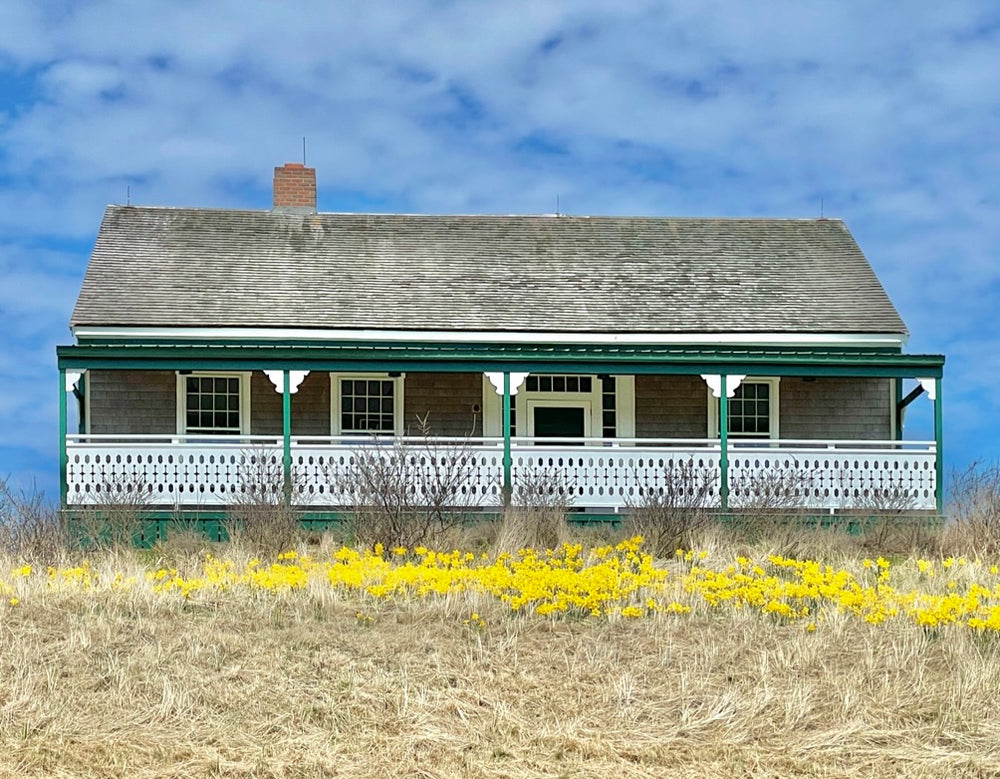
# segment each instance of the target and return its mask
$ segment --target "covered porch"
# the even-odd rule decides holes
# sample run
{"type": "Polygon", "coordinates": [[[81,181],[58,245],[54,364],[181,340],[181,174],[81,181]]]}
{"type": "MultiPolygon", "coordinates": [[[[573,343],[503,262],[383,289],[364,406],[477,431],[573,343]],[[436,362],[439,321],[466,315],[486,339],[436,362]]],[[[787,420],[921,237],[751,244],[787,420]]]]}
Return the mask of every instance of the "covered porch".
{"type": "MultiPolygon", "coordinates": [[[[844,511],[890,506],[901,509],[942,512],[942,441],[941,386],[943,358],[880,348],[583,345],[340,343],[309,344],[85,343],[59,349],[61,492],[65,506],[101,505],[125,484],[138,485],[153,506],[188,508],[224,507],[237,501],[249,478],[274,474],[285,499],[304,508],[340,510],[357,504],[348,482],[359,467],[395,467],[416,495],[439,500],[445,482],[450,504],[464,508],[497,509],[528,485],[546,484],[574,508],[602,512],[626,510],[665,493],[696,506],[723,510],[757,507],[844,511]],[[239,405],[240,416],[226,434],[190,429],[179,390],[177,406],[164,412],[157,431],[92,432],[88,413],[76,433],[68,430],[69,393],[76,393],[84,410],[89,398],[88,376],[101,371],[175,373],[178,387],[191,376],[243,376],[245,382],[269,380],[274,412],[267,423],[251,422],[249,408],[239,405]],[[339,395],[337,382],[368,381],[385,387],[410,373],[445,376],[479,374],[484,387],[478,422],[462,435],[400,429],[404,392],[392,396],[392,427],[370,426],[366,434],[336,429],[362,395],[339,395]],[[843,437],[814,427],[809,437],[784,437],[752,408],[777,408],[779,382],[785,397],[809,389],[811,382],[853,379],[884,382],[887,396],[883,422],[870,437],[843,437]],[[652,427],[629,407],[650,391],[623,390],[638,381],[645,388],[680,379],[701,388],[706,401],[701,436],[662,436],[671,426],[652,427]],[[312,403],[297,392],[308,376],[329,373],[329,434],[301,434],[294,428],[296,405],[312,403]],[[934,440],[904,441],[901,434],[903,410],[923,393],[934,402],[934,440]],[[588,377],[589,399],[583,399],[582,379],[569,391],[544,395],[545,376],[588,377]],[[753,385],[774,388],[770,406],[762,400],[744,390],[753,385]],[[904,394],[905,379],[916,380],[913,390],[904,394]],[[731,405],[741,404],[735,423],[731,405]]],[[[255,403],[255,415],[263,415],[264,401],[255,403]]]]}

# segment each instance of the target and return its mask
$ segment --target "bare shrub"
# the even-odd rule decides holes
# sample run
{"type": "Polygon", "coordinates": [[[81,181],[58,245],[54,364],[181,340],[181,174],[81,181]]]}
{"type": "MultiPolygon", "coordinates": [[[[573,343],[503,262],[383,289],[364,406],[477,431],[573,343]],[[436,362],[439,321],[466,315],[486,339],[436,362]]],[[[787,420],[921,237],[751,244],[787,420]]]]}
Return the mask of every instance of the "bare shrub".
{"type": "Polygon", "coordinates": [[[572,533],[566,518],[571,509],[575,488],[571,481],[554,469],[547,468],[535,469],[524,468],[515,473],[510,505],[504,508],[494,543],[494,552],[512,554],[523,548],[554,549],[571,539],[572,533]]]}
{"type": "Polygon", "coordinates": [[[68,541],[64,517],[55,506],[46,501],[43,493],[33,488],[29,490],[14,490],[5,479],[0,479],[0,549],[15,558],[31,562],[38,560],[51,561],[60,556],[67,548],[68,541]]]}
{"type": "Polygon", "coordinates": [[[435,545],[441,534],[464,525],[470,509],[479,505],[482,496],[471,489],[476,468],[476,456],[467,442],[438,443],[427,434],[414,441],[398,440],[384,444],[373,438],[371,443],[355,447],[346,465],[328,468],[326,476],[333,492],[341,495],[350,510],[349,527],[357,544],[368,545],[400,546],[435,545]]]}
{"type": "Polygon", "coordinates": [[[844,520],[851,524],[851,530],[860,533],[860,547],[873,553],[894,554],[913,552],[940,552],[939,518],[917,510],[915,497],[906,489],[896,486],[887,486],[862,490],[852,499],[850,508],[846,510],[844,520]]]}
{"type": "Polygon", "coordinates": [[[225,527],[231,541],[264,554],[276,553],[292,549],[301,536],[298,513],[290,499],[295,492],[296,475],[293,469],[291,485],[285,485],[283,459],[273,449],[261,446],[243,451],[238,472],[238,489],[227,512],[225,527]]]}
{"type": "Polygon", "coordinates": [[[972,555],[1000,560],[1000,464],[985,465],[976,462],[963,471],[955,471],[951,474],[949,515],[952,522],[948,535],[948,544],[972,555]]]}
{"type": "Polygon", "coordinates": [[[730,490],[730,515],[727,528],[739,540],[752,543],[766,542],[779,554],[794,555],[801,554],[809,546],[811,531],[806,522],[808,516],[807,505],[814,481],[813,471],[794,465],[788,467],[754,470],[735,481],[730,490]]]}
{"type": "Polygon", "coordinates": [[[692,458],[668,468],[662,475],[662,486],[646,486],[642,488],[639,497],[630,501],[627,514],[623,522],[623,529],[628,536],[641,535],[645,539],[644,547],[649,553],[658,556],[670,555],[678,548],[691,546],[695,535],[701,533],[712,520],[711,507],[715,499],[716,476],[712,469],[697,467],[692,458]]]}
{"type": "Polygon", "coordinates": [[[150,486],[140,474],[125,472],[116,472],[100,481],[96,493],[99,501],[87,508],[73,509],[72,515],[74,542],[88,548],[108,548],[134,545],[140,534],[142,524],[152,503],[152,492],[150,486]]]}

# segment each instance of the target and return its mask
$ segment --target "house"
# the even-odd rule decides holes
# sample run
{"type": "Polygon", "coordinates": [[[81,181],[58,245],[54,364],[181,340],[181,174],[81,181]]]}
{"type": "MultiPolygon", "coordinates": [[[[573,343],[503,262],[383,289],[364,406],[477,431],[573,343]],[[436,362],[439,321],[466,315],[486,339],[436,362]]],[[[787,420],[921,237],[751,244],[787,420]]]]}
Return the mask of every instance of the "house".
{"type": "MultiPolygon", "coordinates": [[[[334,476],[356,456],[379,457],[397,440],[461,447],[467,456],[462,495],[483,507],[496,506],[522,479],[555,478],[582,511],[617,511],[696,473],[707,476],[708,502],[724,510],[750,505],[779,477],[781,494],[799,506],[838,512],[886,500],[940,513],[942,461],[941,404],[942,356],[906,354],[907,329],[849,231],[840,220],[344,214],[316,212],[316,170],[290,163],[275,169],[273,209],[256,211],[110,206],[106,210],[70,326],[76,343],[57,348],[61,399],[61,493],[65,506],[101,504],[123,480],[138,483],[155,507],[191,509],[227,506],[239,489],[240,470],[253,450],[280,466],[292,502],[311,509],[341,510],[347,501],[334,476]],[[902,410],[925,391],[935,406],[935,441],[903,441],[902,410]],[[70,393],[80,403],[80,430],[66,431],[70,393]]],[[[414,481],[427,477],[415,464],[414,481]]]]}

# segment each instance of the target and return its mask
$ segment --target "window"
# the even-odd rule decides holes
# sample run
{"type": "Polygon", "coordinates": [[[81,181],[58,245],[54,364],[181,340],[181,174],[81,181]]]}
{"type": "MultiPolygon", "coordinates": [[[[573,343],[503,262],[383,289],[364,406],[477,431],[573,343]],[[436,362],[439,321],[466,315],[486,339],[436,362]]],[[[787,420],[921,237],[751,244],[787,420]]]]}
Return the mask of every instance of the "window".
{"type": "Polygon", "coordinates": [[[602,401],[602,436],[609,439],[615,437],[617,432],[616,405],[616,377],[612,376],[605,376],[600,379],[601,383],[602,401]]]}
{"type": "Polygon", "coordinates": [[[768,437],[770,428],[770,385],[762,382],[740,384],[728,405],[729,426],[728,431],[732,436],[768,437]]]}
{"type": "Polygon", "coordinates": [[[208,434],[214,435],[221,434],[239,435],[248,431],[248,375],[240,373],[211,374],[199,373],[178,374],[178,432],[189,435],[208,434]]]}
{"type": "Polygon", "coordinates": [[[402,433],[402,378],[385,375],[345,375],[333,375],[333,434],[354,434],[393,435],[402,433]]]}
{"type": "MultiPolygon", "coordinates": [[[[733,396],[728,399],[728,435],[732,438],[757,439],[778,438],[778,378],[772,379],[748,379],[741,382],[733,396]]],[[[709,391],[710,411],[710,433],[712,437],[719,437],[719,417],[720,399],[713,397],[709,391]]]]}

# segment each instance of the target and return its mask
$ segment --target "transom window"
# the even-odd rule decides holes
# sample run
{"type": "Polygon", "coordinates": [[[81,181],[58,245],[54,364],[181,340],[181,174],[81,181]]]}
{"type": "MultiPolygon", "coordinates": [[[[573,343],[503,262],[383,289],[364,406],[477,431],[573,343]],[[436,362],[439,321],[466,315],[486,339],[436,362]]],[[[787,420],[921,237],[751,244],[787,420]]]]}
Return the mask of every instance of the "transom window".
{"type": "Polygon", "coordinates": [[[205,433],[210,434],[239,434],[241,430],[241,379],[237,376],[205,376],[189,375],[184,377],[185,385],[185,432],[189,434],[205,433]]]}
{"type": "Polygon", "coordinates": [[[396,383],[393,379],[361,378],[354,379],[344,378],[339,380],[340,392],[340,433],[395,433],[395,401],[396,383]]]}
{"type": "Polygon", "coordinates": [[[525,392],[545,392],[590,393],[592,389],[592,376],[562,375],[542,375],[530,374],[525,381],[525,392]]]}

